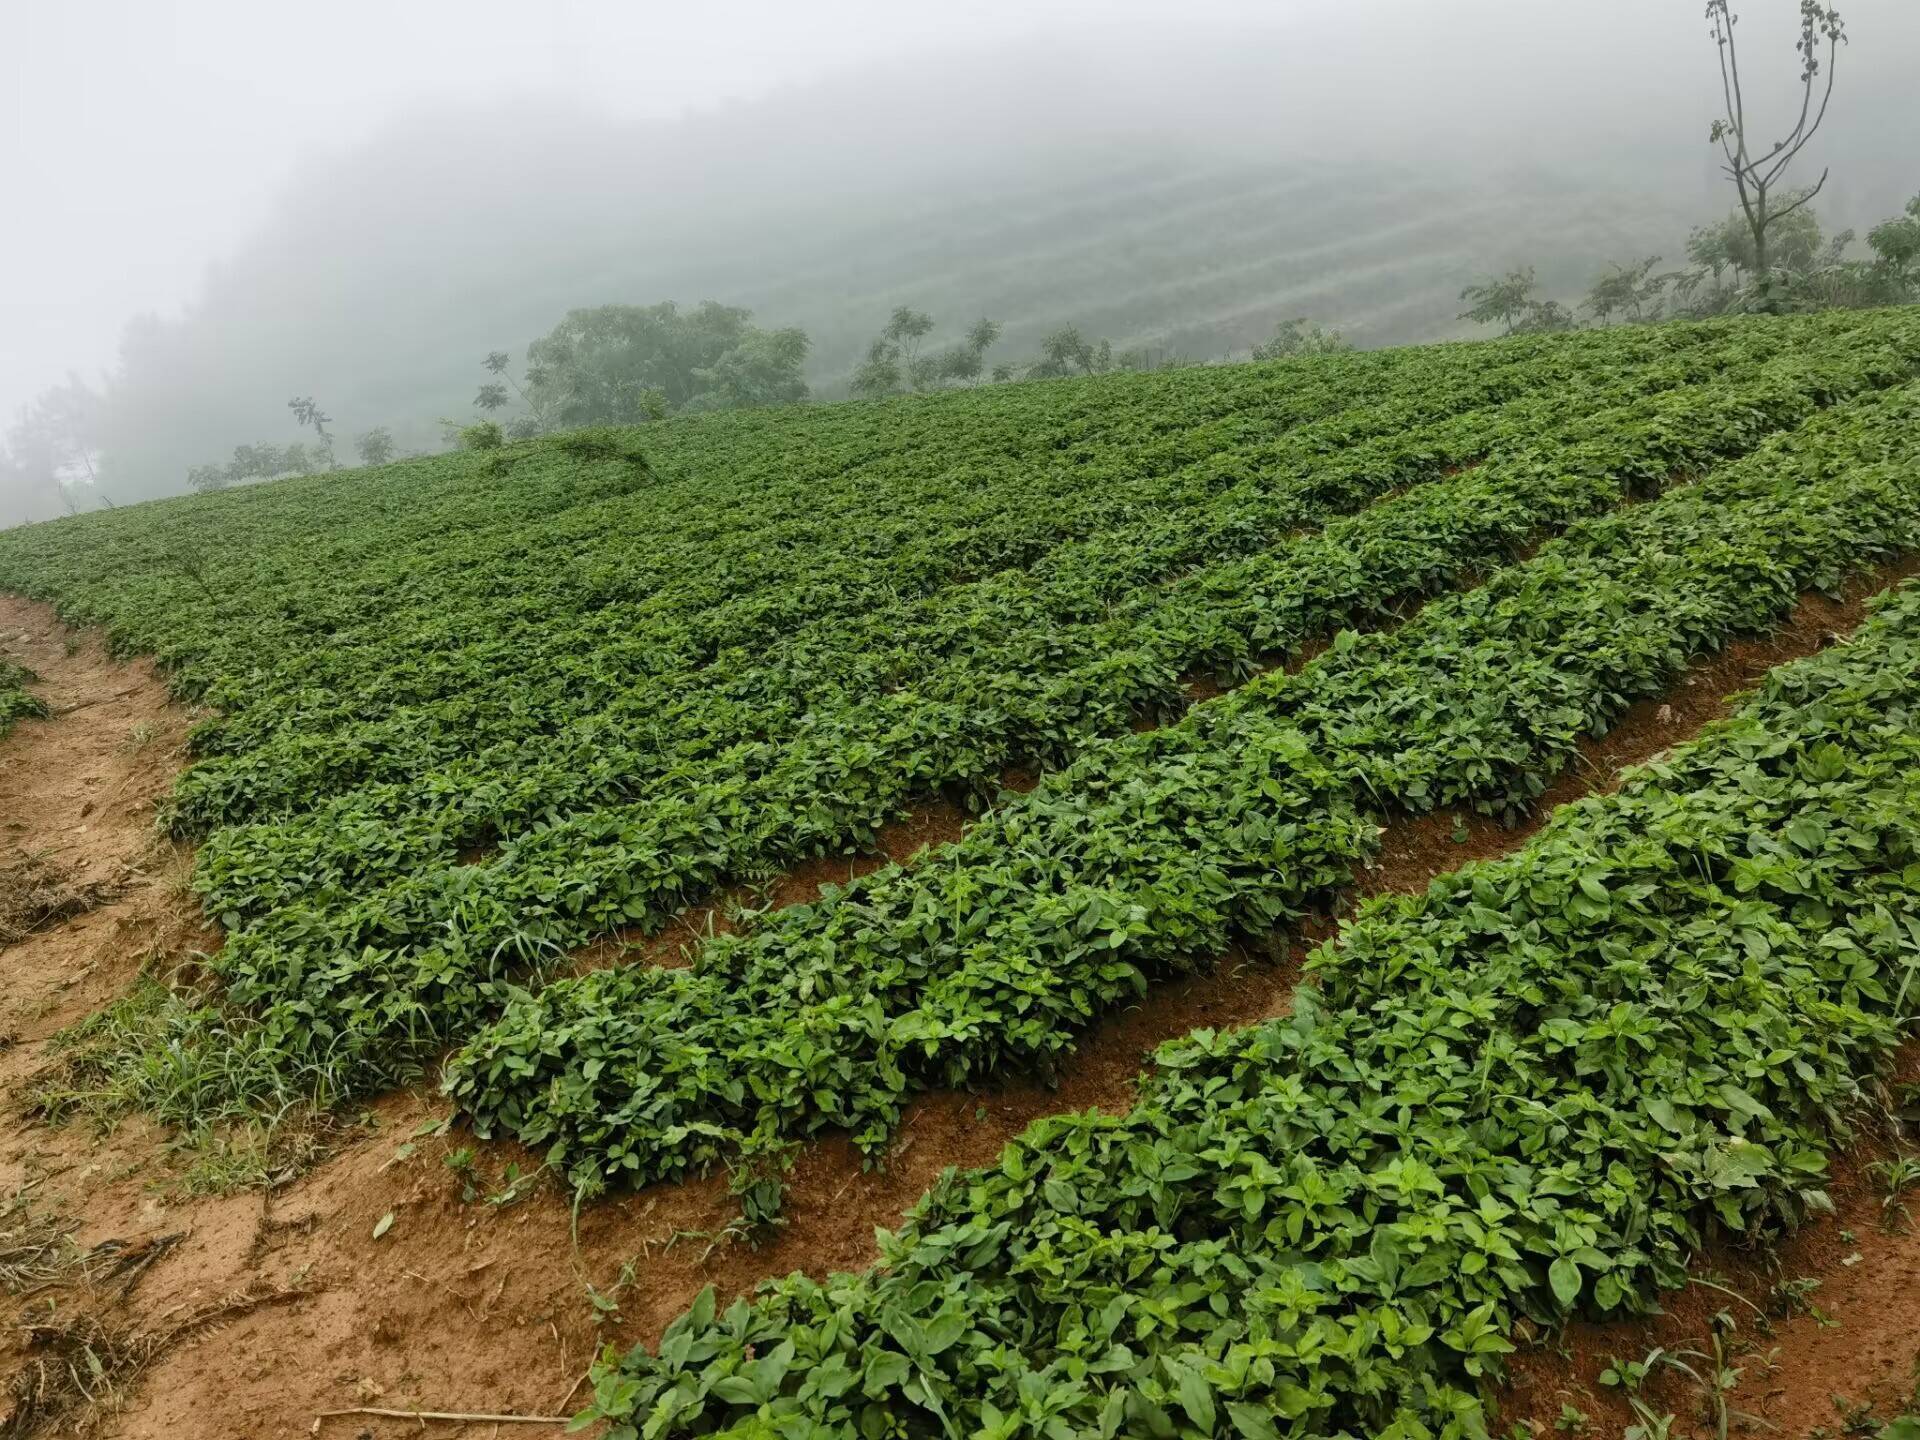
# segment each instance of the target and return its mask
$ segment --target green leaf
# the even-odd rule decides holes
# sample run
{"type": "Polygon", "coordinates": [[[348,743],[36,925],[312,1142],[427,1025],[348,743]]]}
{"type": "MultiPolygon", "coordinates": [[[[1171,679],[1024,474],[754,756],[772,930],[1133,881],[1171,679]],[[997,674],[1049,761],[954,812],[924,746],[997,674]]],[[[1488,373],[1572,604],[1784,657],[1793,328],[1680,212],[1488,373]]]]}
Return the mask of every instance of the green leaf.
{"type": "Polygon", "coordinates": [[[863,1369],[862,1389],[865,1394],[876,1399],[899,1386],[910,1372],[911,1363],[908,1357],[895,1351],[880,1350],[871,1353],[863,1369]]]}
{"type": "Polygon", "coordinates": [[[757,1405],[762,1403],[762,1390],[749,1378],[741,1374],[721,1378],[712,1387],[709,1393],[726,1403],[740,1405],[757,1405]]]}
{"type": "Polygon", "coordinates": [[[1572,1308],[1581,1291],[1582,1278],[1579,1266],[1572,1260],[1564,1256],[1554,1259],[1549,1268],[1549,1279],[1552,1290],[1561,1307],[1572,1308]]]}
{"type": "Polygon", "coordinates": [[[956,1300],[950,1302],[925,1325],[923,1332],[923,1347],[926,1354],[931,1356],[940,1354],[953,1345],[970,1326],[965,1304],[956,1300]]]}
{"type": "Polygon", "coordinates": [[[1193,1425],[1204,1434],[1212,1435],[1217,1418],[1215,1401],[1212,1389],[1202,1374],[1195,1368],[1183,1367],[1178,1371],[1177,1394],[1180,1405],[1193,1425]]]}
{"type": "Polygon", "coordinates": [[[697,1333],[709,1329],[712,1325],[716,1307],[716,1290],[710,1285],[703,1288],[688,1311],[686,1319],[689,1330],[697,1333]]]}
{"type": "Polygon", "coordinates": [[[1279,1434],[1268,1412],[1252,1404],[1232,1400],[1227,1405],[1227,1412],[1237,1434],[1247,1440],[1279,1440],[1279,1434]]]}

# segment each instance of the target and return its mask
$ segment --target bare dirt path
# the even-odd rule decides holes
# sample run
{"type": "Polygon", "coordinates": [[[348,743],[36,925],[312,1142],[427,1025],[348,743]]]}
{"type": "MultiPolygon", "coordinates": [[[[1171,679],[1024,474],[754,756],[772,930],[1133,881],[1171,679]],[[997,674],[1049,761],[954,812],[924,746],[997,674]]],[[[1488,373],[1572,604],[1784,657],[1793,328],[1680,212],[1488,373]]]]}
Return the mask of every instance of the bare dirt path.
{"type": "MultiPolygon", "coordinates": [[[[1057,1087],[1014,1083],[982,1096],[932,1095],[913,1107],[883,1172],[865,1172],[844,1140],[808,1146],[792,1178],[787,1225],[760,1248],[716,1238],[734,1212],[720,1180],[659,1187],[586,1206],[575,1222],[557,1185],[537,1184],[512,1197],[507,1165],[535,1172],[538,1158],[437,1131],[447,1109],[429,1085],[385,1098],[348,1117],[330,1155],[271,1192],[190,1194],[187,1156],[148,1123],[128,1120],[104,1137],[83,1124],[51,1128],[29,1113],[52,1033],[122,993],[144,963],[160,967],[217,945],[182,886],[188,857],[156,839],[152,811],[182,762],[187,716],[144,662],[114,664],[93,639],[66,633],[45,608],[0,596],[0,651],[38,670],[53,719],[24,722],[0,748],[0,844],[53,864],[92,907],[0,948],[0,1087],[0,1267],[22,1204],[70,1230],[76,1251],[94,1253],[91,1285],[73,1270],[59,1283],[0,1300],[0,1432],[250,1440],[311,1435],[319,1412],[353,1406],[562,1415],[580,1404],[580,1375],[600,1343],[651,1340],[708,1283],[728,1295],[796,1267],[817,1273],[869,1263],[874,1224],[892,1226],[946,1165],[987,1163],[1032,1118],[1073,1108],[1128,1106],[1143,1049],[1199,1025],[1240,1026],[1285,1010],[1297,967],[1234,954],[1213,974],[1172,986],[1092,1032],[1057,1087]],[[116,1339],[123,1383],[107,1407],[74,1409],[31,1432],[12,1428],[6,1386],[81,1359],[49,1336],[82,1333],[116,1339]]],[[[1792,1385],[1880,1385],[1903,1364],[1900,1298],[1920,1275],[1920,1249],[1900,1233],[1858,1227],[1860,1265],[1809,1232],[1807,1262],[1827,1279],[1815,1301],[1843,1327],[1783,1324],[1779,1375],[1808,1374],[1792,1385]]],[[[1860,595],[1894,578],[1886,571],[1839,603],[1808,599],[1779,633],[1697,666],[1665,700],[1638,707],[1549,797],[1556,802],[1612,785],[1620,769],[1687,737],[1770,665],[1817,648],[1858,621],[1860,595]]],[[[1528,833],[1435,818],[1392,825],[1366,891],[1413,888],[1463,860],[1510,849],[1528,833]]],[[[490,1436],[494,1426],[348,1416],[324,1420],[318,1434],[337,1437],[490,1436]]],[[[1522,1416],[1559,1389],[1593,1382],[1549,1352],[1530,1358],[1522,1416]]],[[[560,1427],[501,1426],[502,1435],[560,1434],[560,1427]]]]}
{"type": "Polygon", "coordinates": [[[181,765],[191,716],[171,702],[148,661],[114,664],[97,637],[74,634],[58,623],[50,608],[0,594],[0,656],[28,666],[42,678],[32,688],[49,706],[50,719],[23,721],[0,747],[0,883],[16,910],[44,902],[17,919],[13,928],[47,923],[62,909],[80,908],[79,915],[0,952],[7,982],[0,992],[0,1035],[36,1040],[121,992],[158,916],[157,893],[177,892],[185,857],[158,837],[153,814],[181,765]]]}

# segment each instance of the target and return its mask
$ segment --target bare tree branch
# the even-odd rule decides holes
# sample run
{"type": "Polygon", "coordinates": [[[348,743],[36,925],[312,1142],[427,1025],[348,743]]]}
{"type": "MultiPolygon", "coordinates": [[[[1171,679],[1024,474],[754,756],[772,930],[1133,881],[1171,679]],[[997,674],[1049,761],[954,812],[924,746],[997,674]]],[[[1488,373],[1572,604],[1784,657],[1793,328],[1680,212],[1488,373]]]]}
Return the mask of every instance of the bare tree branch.
{"type": "Polygon", "coordinates": [[[1733,117],[1740,142],[1740,151],[1743,158],[1746,152],[1746,141],[1744,117],[1744,100],[1738,67],[1735,33],[1737,18],[1723,2],[1721,9],[1726,22],[1726,60],[1732,72],[1732,82],[1736,105],[1733,117]]]}
{"type": "Polygon", "coordinates": [[[1828,171],[1824,169],[1821,175],[1813,186],[1789,204],[1773,214],[1770,218],[1769,223],[1777,222],[1809,203],[1822,189],[1828,176],[1828,171]]]}
{"type": "Polygon", "coordinates": [[[1837,53],[1838,39],[1837,34],[1829,39],[1830,48],[1827,69],[1827,84],[1820,108],[1810,127],[1806,127],[1806,116],[1812,90],[1812,75],[1808,74],[1800,126],[1796,128],[1796,133],[1804,126],[1804,132],[1766,177],[1766,183],[1772,183],[1819,129],[1831,99],[1837,67],[1837,53]]]}
{"type": "MultiPolygon", "coordinates": [[[[1782,151],[1805,130],[1810,104],[1815,70],[1803,65],[1803,103],[1799,118],[1792,130],[1766,155],[1755,162],[1756,166],[1761,165],[1782,151]]],[[[1805,57],[1808,62],[1812,61],[1812,54],[1814,21],[1811,15],[1803,10],[1802,27],[1802,44],[1805,49],[1805,57]]],[[[1832,75],[1829,70],[1829,94],[1831,89],[1832,75]]]]}
{"type": "Polygon", "coordinates": [[[1708,14],[1714,17],[1712,33],[1723,79],[1723,94],[1727,115],[1725,124],[1717,127],[1717,137],[1727,158],[1727,170],[1735,184],[1741,207],[1750,227],[1758,231],[1760,224],[1747,193],[1744,103],[1739,78],[1733,30],[1735,19],[1726,0],[1716,0],[1708,6],[1708,14]],[[1730,144],[1727,137],[1730,133],[1737,144],[1730,144]]]}
{"type": "Polygon", "coordinates": [[[1721,21],[1716,19],[1712,35],[1715,41],[1723,82],[1723,94],[1728,121],[1737,130],[1732,82],[1729,70],[1728,43],[1722,36],[1721,21]]]}
{"type": "Polygon", "coordinates": [[[1818,131],[1829,108],[1835,85],[1838,46],[1845,41],[1844,25],[1835,6],[1802,0],[1800,34],[1796,49],[1801,59],[1802,105],[1793,125],[1777,143],[1756,158],[1749,150],[1735,28],[1737,21],[1729,0],[1708,0],[1706,11],[1721,71],[1726,118],[1716,121],[1710,138],[1719,144],[1726,161],[1722,168],[1733,182],[1754,245],[1754,272],[1763,284],[1769,272],[1768,231],[1775,223],[1804,207],[1822,190],[1828,173],[1778,211],[1769,213],[1769,201],[1773,188],[1818,131]],[[1818,46],[1822,37],[1827,41],[1826,80],[1817,111],[1812,104],[1821,64],[1818,46]]]}

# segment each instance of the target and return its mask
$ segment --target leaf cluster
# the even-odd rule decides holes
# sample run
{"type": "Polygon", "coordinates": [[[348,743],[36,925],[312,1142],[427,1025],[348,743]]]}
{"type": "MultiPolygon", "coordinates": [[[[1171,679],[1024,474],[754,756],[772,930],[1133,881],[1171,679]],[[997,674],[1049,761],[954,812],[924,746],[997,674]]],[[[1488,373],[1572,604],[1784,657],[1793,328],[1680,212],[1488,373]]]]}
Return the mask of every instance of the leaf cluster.
{"type": "Polygon", "coordinates": [[[48,713],[45,703],[27,687],[40,679],[31,669],[0,658],[0,738],[4,738],[18,720],[24,718],[44,718],[48,713]]]}

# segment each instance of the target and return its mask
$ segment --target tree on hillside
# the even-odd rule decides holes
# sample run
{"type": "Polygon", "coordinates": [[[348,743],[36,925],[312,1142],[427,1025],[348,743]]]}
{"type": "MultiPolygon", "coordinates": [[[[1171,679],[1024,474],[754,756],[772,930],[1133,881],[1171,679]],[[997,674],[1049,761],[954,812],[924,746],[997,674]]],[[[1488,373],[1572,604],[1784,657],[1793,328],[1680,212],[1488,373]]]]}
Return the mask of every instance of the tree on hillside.
{"type": "MultiPolygon", "coordinates": [[[[1716,224],[1696,228],[1689,234],[1688,257],[1717,271],[1723,268],[1732,272],[1736,285],[1743,285],[1758,277],[1763,267],[1744,215],[1736,209],[1716,224]]],[[[1776,219],[1770,226],[1768,265],[1787,274],[1803,273],[1815,265],[1823,248],[1829,245],[1815,211],[1802,207],[1776,219]]]]}
{"type": "Polygon", "coordinates": [[[1001,335],[1001,325],[983,317],[970,327],[962,341],[940,353],[922,353],[921,342],[936,326],[930,315],[904,306],[895,307],[886,326],[869,346],[865,357],[852,376],[849,388],[856,397],[875,398],[909,389],[920,393],[949,383],[970,384],[978,380],[986,368],[984,356],[1001,335]]]}
{"type": "Polygon", "coordinates": [[[1690,232],[1686,245],[1686,255],[1694,268],[1684,287],[1690,293],[1703,287],[1711,294],[1730,288],[1736,292],[1744,286],[1743,273],[1750,262],[1751,236],[1741,215],[1734,211],[1721,223],[1696,227],[1690,232]]]}
{"type": "Polygon", "coordinates": [[[1040,358],[1025,369],[1026,378],[1052,378],[1076,374],[1089,375],[1106,373],[1118,368],[1135,368],[1124,355],[1117,360],[1110,340],[1104,339],[1095,342],[1083,336],[1077,325],[1068,324],[1042,337],[1040,358]]]}
{"type": "Polygon", "coordinates": [[[1902,215],[1886,221],[1869,231],[1866,241],[1876,257],[1876,263],[1885,268],[1888,275],[1909,289],[1920,287],[1920,194],[1916,194],[1905,206],[1902,215]]]}
{"type": "Polygon", "coordinates": [[[1776,308],[1779,302],[1774,266],[1775,230],[1783,221],[1808,205],[1824,186],[1828,172],[1824,169],[1812,186],[1778,193],[1788,169],[1821,126],[1832,95],[1838,46],[1845,42],[1844,24],[1835,6],[1801,0],[1799,33],[1795,48],[1800,58],[1801,105],[1796,121],[1783,137],[1761,151],[1751,145],[1736,40],[1738,17],[1730,8],[1730,0],[1708,0],[1706,10],[1722,76],[1724,113],[1711,125],[1710,142],[1720,146],[1724,157],[1723,169],[1733,182],[1752,244],[1752,268],[1756,289],[1753,308],[1776,308]]]}
{"type": "Polygon", "coordinates": [[[98,437],[102,397],[76,375],[70,375],[65,383],[48,388],[22,409],[4,436],[8,459],[9,489],[21,495],[21,510],[38,518],[80,508],[78,496],[90,493],[97,482],[95,461],[101,446],[98,437]]]}
{"type": "Polygon", "coordinates": [[[919,356],[920,341],[935,327],[930,314],[903,305],[895,308],[882,331],[869,346],[864,360],[854,373],[850,385],[853,395],[871,399],[899,392],[902,388],[927,389],[937,377],[938,365],[919,356]]]}
{"type": "Polygon", "coordinates": [[[850,383],[851,392],[857,397],[874,398],[895,393],[901,389],[903,377],[897,346],[890,344],[883,335],[871,342],[864,360],[854,373],[850,383]]]}
{"type": "Polygon", "coordinates": [[[1077,325],[1069,323],[1043,337],[1038,358],[1019,362],[1001,362],[992,367],[991,378],[997,383],[1025,380],[1182,368],[1197,363],[1185,355],[1140,348],[1116,351],[1111,340],[1086,338],[1077,325]]]}
{"type": "Polygon", "coordinates": [[[1084,338],[1076,325],[1068,324],[1042,338],[1041,345],[1041,362],[1031,373],[1047,375],[1067,375],[1077,369],[1084,374],[1100,373],[1111,367],[1112,349],[1110,342],[1103,339],[1096,344],[1084,338]]]}
{"type": "Polygon", "coordinates": [[[337,461],[334,456],[332,436],[325,427],[332,422],[332,418],[321,411],[311,397],[295,397],[288,401],[288,408],[293,412],[296,423],[303,427],[311,427],[317,436],[329,469],[337,468],[337,461]]]}
{"type": "Polygon", "coordinates": [[[881,338],[891,343],[908,383],[916,390],[925,389],[933,378],[932,370],[919,354],[920,343],[933,327],[933,319],[926,312],[917,312],[906,306],[898,306],[893,312],[881,338]]]}
{"type": "Polygon", "coordinates": [[[1582,305],[1600,325],[1610,324],[1617,315],[1625,323],[1643,323],[1659,320],[1664,306],[1664,292],[1676,277],[1674,271],[1655,275],[1654,270],[1662,258],[1655,254],[1632,264],[1615,264],[1596,281],[1582,305]]]}
{"type": "Polygon", "coordinates": [[[1252,360],[1259,361],[1350,351],[1354,348],[1337,330],[1329,330],[1303,317],[1297,317],[1280,323],[1276,328],[1274,335],[1267,343],[1253,348],[1252,360]]]}
{"type": "Polygon", "coordinates": [[[1537,284],[1534,267],[1526,266],[1513,268],[1504,276],[1464,288],[1459,298],[1472,304],[1458,317],[1484,324],[1504,324],[1507,335],[1561,331],[1575,328],[1575,317],[1557,301],[1537,299],[1534,294],[1537,284]]]}
{"type": "Polygon", "coordinates": [[[309,447],[298,442],[279,445],[272,442],[236,445],[230,460],[224,465],[213,464],[193,466],[188,469],[187,477],[190,487],[202,492],[223,489],[236,484],[288,475],[313,473],[323,460],[334,469],[330,450],[317,446],[309,447]]]}
{"type": "Polygon", "coordinates": [[[694,373],[699,386],[686,408],[690,410],[734,409],[797,403],[807,398],[807,386],[799,379],[810,346],[806,333],[796,327],[775,331],[753,330],[694,373]]]}
{"type": "Polygon", "coordinates": [[[502,378],[481,385],[476,395],[475,406],[490,413],[510,404],[510,394],[518,395],[529,412],[507,423],[502,432],[517,438],[530,438],[547,432],[554,427],[543,410],[514,377],[510,369],[511,357],[507,351],[491,351],[483,361],[483,367],[488,373],[502,378]]]}
{"type": "Polygon", "coordinates": [[[368,431],[357,437],[354,443],[357,454],[364,465],[371,466],[383,465],[391,461],[397,449],[391,433],[387,427],[381,426],[368,431]]]}
{"type": "Polygon", "coordinates": [[[566,429],[605,424],[639,424],[682,410],[729,408],[744,404],[794,403],[808,398],[802,368],[809,343],[803,330],[766,331],[752,325],[750,310],[705,301],[684,312],[674,301],[648,306],[612,305],[571,311],[548,335],[529,345],[525,395],[533,412],[552,428],[566,429]]]}
{"type": "Polygon", "coordinates": [[[939,378],[961,384],[971,384],[978,381],[985,369],[985,354],[999,339],[1002,328],[999,323],[982,317],[970,327],[963,341],[942,353],[939,365],[939,378]]]}

